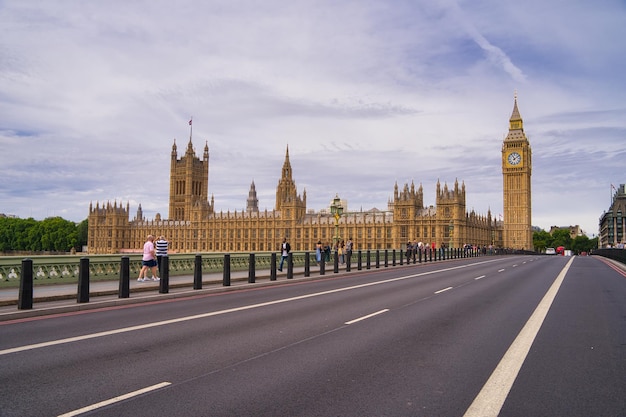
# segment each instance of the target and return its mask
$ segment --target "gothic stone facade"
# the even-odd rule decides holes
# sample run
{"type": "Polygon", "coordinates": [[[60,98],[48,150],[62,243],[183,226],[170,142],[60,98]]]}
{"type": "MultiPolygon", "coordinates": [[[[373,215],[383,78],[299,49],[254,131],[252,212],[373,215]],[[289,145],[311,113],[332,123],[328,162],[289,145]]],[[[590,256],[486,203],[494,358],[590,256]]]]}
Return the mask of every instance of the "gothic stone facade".
{"type": "MultiPolygon", "coordinates": [[[[293,178],[288,147],[277,188],[275,208],[271,211],[258,209],[255,184],[251,184],[245,211],[214,212],[214,196],[208,201],[209,148],[205,145],[202,160],[194,153],[191,137],[185,153],[179,160],[175,141],[171,153],[169,219],[161,219],[160,214],[151,220],[144,218],[140,204],[135,216],[131,219],[130,206],[115,202],[90,204],[89,213],[88,249],[90,253],[108,254],[141,251],[147,235],[164,235],[171,243],[171,251],[175,253],[277,251],[283,237],[287,237],[294,251],[312,251],[318,241],[332,243],[335,236],[335,217],[325,209],[319,212],[306,211],[306,191],[299,195],[293,178]]],[[[368,211],[346,212],[338,219],[338,233],[341,239],[353,238],[356,250],[398,249],[405,248],[407,241],[420,241],[435,246],[460,247],[466,244],[527,249],[532,248],[530,183],[531,165],[530,145],[524,134],[516,97],[508,135],[503,144],[504,222],[494,219],[489,211],[485,216],[466,209],[466,188],[456,180],[452,187],[436,183],[436,205],[425,206],[422,184],[417,189],[414,183],[394,186],[393,199],[387,202],[387,211],[373,209],[368,211]]]]}

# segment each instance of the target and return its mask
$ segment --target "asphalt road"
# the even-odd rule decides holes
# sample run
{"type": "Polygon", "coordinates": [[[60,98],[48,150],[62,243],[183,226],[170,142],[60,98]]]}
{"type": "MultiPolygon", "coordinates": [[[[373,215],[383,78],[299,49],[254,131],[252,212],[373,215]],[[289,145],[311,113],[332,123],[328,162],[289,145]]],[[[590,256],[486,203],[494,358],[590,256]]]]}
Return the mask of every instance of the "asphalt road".
{"type": "Polygon", "coordinates": [[[0,323],[0,416],[48,416],[71,415],[118,416],[608,416],[626,416],[626,275],[597,257],[513,256],[465,259],[433,264],[364,271],[312,281],[295,281],[276,286],[39,317],[0,323]]]}

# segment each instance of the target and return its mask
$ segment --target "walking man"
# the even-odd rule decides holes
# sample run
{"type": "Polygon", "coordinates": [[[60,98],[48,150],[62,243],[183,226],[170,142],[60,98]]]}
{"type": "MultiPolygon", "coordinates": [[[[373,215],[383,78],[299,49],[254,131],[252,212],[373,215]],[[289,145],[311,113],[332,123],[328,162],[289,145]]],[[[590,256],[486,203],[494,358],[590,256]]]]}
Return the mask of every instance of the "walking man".
{"type": "Polygon", "coordinates": [[[278,270],[282,272],[282,270],[284,262],[288,257],[288,255],[290,251],[290,244],[288,243],[286,238],[284,238],[282,243],[281,246],[281,259],[280,264],[278,270]]]}

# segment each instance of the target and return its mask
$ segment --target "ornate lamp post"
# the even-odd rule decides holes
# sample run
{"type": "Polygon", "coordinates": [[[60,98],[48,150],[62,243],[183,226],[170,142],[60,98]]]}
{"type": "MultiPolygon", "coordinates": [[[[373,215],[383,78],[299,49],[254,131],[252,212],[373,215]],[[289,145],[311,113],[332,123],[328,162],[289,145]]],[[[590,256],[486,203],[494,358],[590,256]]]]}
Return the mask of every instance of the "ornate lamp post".
{"type": "Polygon", "coordinates": [[[333,238],[333,242],[336,247],[339,239],[338,226],[339,220],[343,212],[343,208],[341,205],[340,199],[337,194],[333,201],[330,207],[331,213],[335,220],[335,233],[333,238]]]}

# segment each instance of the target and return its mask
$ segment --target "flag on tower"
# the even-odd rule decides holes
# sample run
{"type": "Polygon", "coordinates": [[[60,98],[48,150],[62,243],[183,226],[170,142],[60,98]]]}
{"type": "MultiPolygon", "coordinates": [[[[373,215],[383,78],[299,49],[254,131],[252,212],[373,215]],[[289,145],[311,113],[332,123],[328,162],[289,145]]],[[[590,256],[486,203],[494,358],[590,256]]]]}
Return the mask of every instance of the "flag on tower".
{"type": "Polygon", "coordinates": [[[189,120],[189,124],[191,127],[192,123],[192,119],[189,120]]]}
{"type": "Polygon", "coordinates": [[[617,191],[616,187],[612,184],[611,183],[611,188],[616,191],[617,191]]]}

